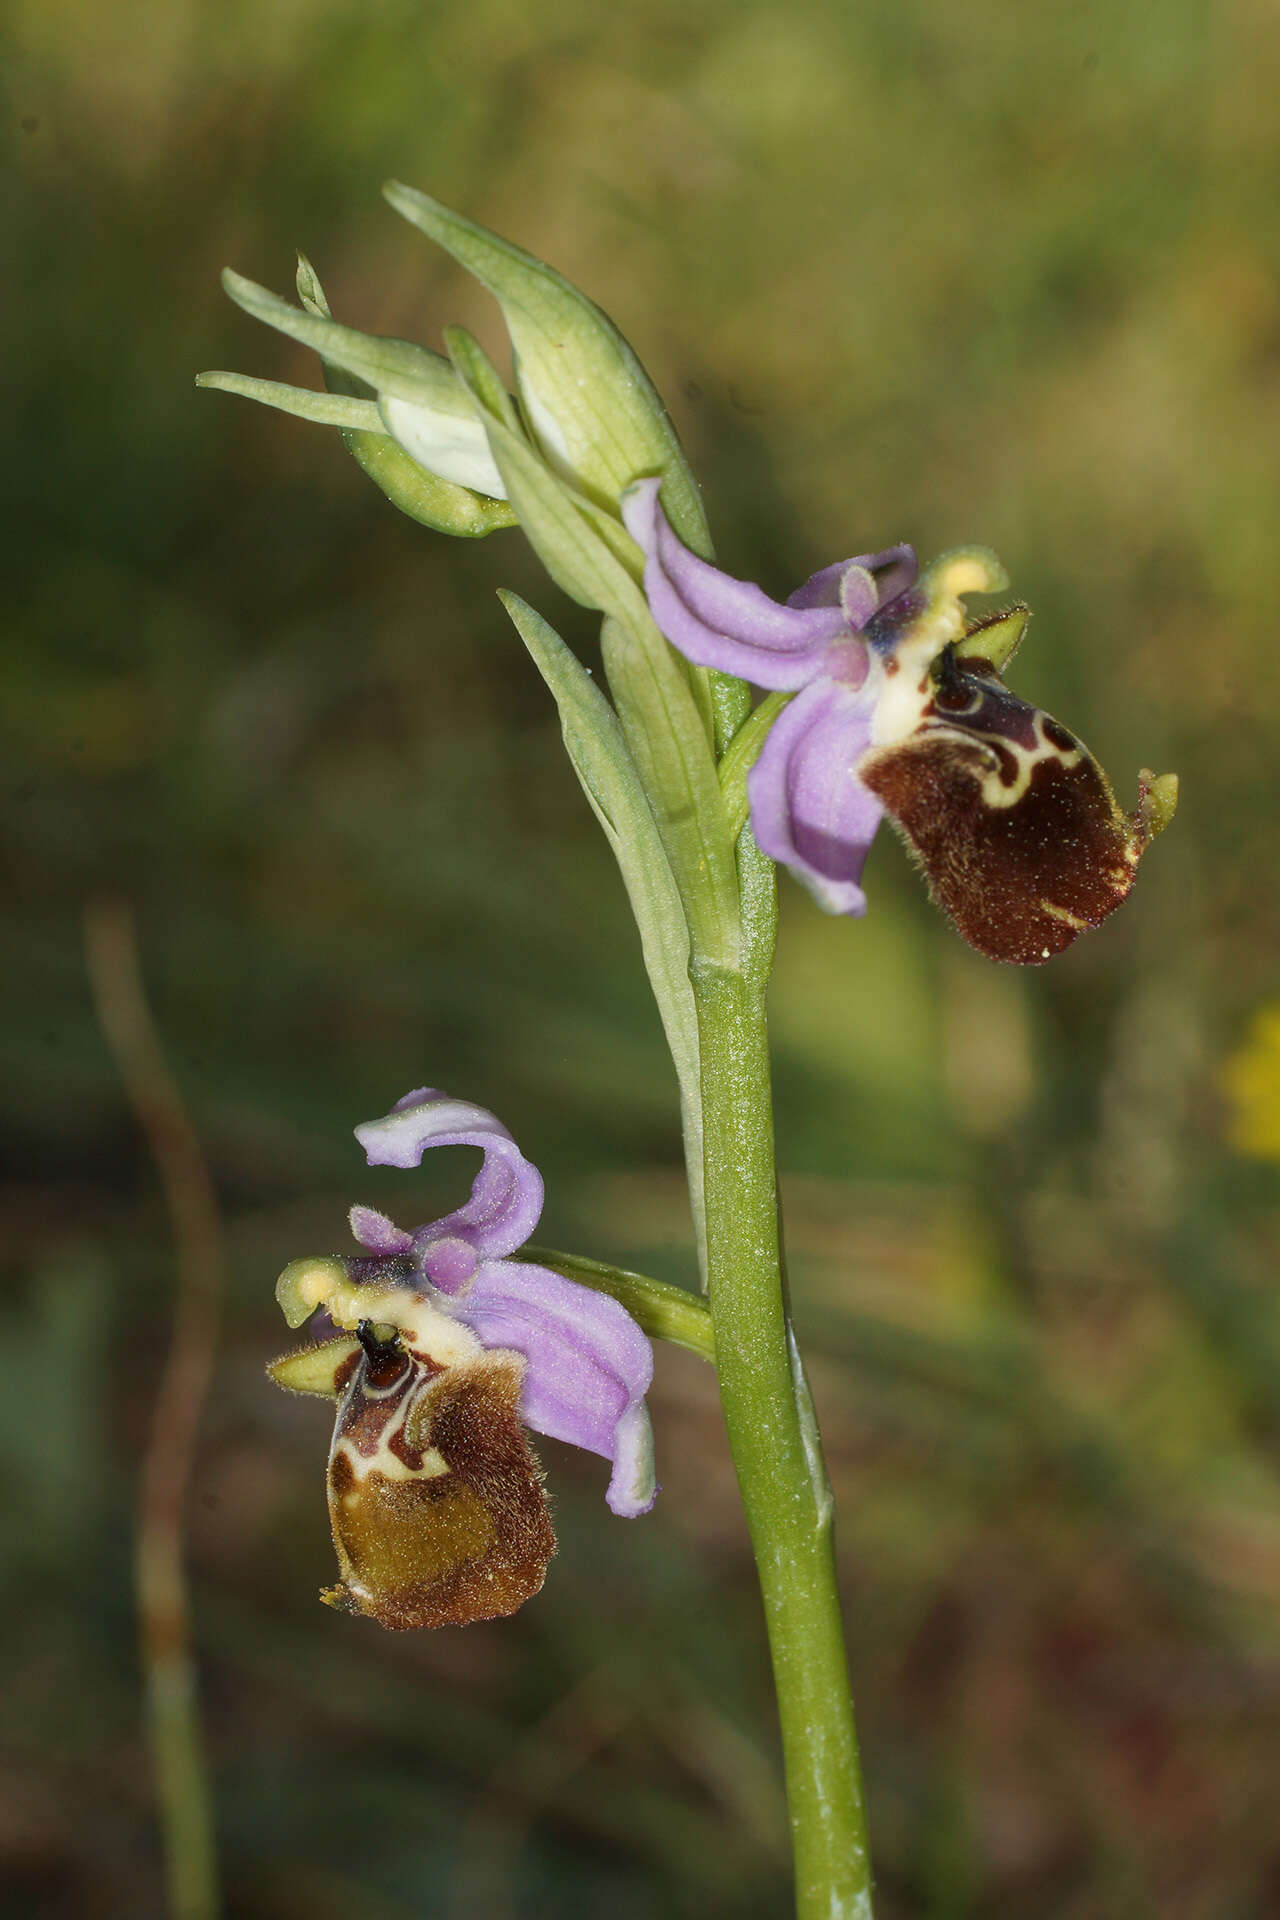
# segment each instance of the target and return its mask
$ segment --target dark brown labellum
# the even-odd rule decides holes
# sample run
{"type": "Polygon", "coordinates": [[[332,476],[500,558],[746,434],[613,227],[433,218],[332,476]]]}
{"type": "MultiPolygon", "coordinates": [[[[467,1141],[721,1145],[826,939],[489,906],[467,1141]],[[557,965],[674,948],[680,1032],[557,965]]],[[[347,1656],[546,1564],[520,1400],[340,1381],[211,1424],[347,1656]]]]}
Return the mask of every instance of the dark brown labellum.
{"type": "Polygon", "coordinates": [[[493,1351],[441,1368],[360,1326],[363,1357],[344,1387],[329,1461],[329,1507],[342,1584],[322,1596],[329,1604],[367,1615],[393,1630],[475,1622],[510,1614],[540,1589],[555,1542],[539,1469],[517,1415],[523,1368],[518,1356],[493,1351]]]}
{"type": "Polygon", "coordinates": [[[988,662],[966,660],[962,668],[948,647],[934,665],[935,682],[918,727],[902,741],[874,748],[857,764],[858,777],[882,802],[918,858],[934,895],[967,941],[990,959],[1039,965],[1064,949],[1085,929],[1095,927],[1123,902],[1133,883],[1146,836],[1140,823],[1120,810],[1103,771],[1082,743],[1051,717],[1008,692],[988,662]]]}

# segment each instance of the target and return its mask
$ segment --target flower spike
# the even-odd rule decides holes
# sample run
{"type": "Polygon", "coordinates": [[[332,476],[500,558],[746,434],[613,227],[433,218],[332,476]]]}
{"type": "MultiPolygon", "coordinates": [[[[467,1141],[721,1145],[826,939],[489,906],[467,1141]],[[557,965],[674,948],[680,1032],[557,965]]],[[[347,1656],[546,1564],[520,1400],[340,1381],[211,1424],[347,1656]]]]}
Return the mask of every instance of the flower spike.
{"type": "Polygon", "coordinates": [[[371,1165],[416,1167],[430,1145],[475,1145],[485,1155],[467,1204],[410,1234],[370,1207],[353,1207],[350,1224],[364,1255],[295,1261],[281,1275],[277,1295],[291,1327],[321,1308],[343,1336],[284,1357],[270,1370],[280,1386],[339,1400],[329,1467],[330,1516],[343,1584],[321,1597],[393,1628],[465,1623],[512,1612],[540,1588],[555,1543],[539,1471],[524,1434],[525,1427],[599,1454],[613,1463],[606,1500],[614,1513],[631,1518],[649,1510],[655,1497],[652,1439],[644,1398],[652,1378],[652,1352],[643,1333],[616,1299],[510,1256],[528,1239],[542,1211],[543,1181],[495,1115],[432,1089],[417,1089],[382,1118],[355,1129],[371,1165]]]}

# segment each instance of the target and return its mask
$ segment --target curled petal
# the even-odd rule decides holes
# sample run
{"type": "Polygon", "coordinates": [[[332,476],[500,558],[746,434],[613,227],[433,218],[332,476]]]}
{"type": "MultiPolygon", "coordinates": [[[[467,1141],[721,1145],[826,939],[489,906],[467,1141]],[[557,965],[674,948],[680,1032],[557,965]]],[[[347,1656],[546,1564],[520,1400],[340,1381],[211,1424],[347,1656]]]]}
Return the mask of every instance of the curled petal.
{"type": "Polygon", "coordinates": [[[697,557],[678,541],[658,503],[659,481],[650,479],[639,482],[624,495],[622,511],[627,528],[646,556],[644,587],[655,622],[673,645],[689,659],[771,689],[794,690],[806,685],[820,673],[828,645],[849,631],[840,605],[784,606],[768,598],[755,584],[736,580],[697,557]]]}
{"type": "Polygon", "coordinates": [[[373,1209],[357,1204],[349,1210],[349,1221],[353,1237],[370,1252],[380,1256],[393,1256],[406,1253],[412,1248],[412,1235],[396,1226],[388,1217],[373,1209]]]}
{"type": "Polygon", "coordinates": [[[859,563],[855,560],[842,560],[817,571],[788,597],[787,606],[794,609],[806,610],[821,607],[836,607],[840,605],[842,581],[851,566],[859,563]]]}
{"type": "Polygon", "coordinates": [[[770,858],[791,868],[828,912],[861,915],[867,903],[859,882],[864,862],[883,811],[881,801],[855,778],[854,766],[869,745],[875,704],[882,683],[878,672],[857,692],[828,680],[806,689],[780,713],[747,780],[752,824],[757,843],[770,858]]]}
{"type": "Polygon", "coordinates": [[[455,1236],[466,1240],[484,1259],[497,1259],[517,1249],[529,1238],[541,1214],[544,1190],[540,1173],[520,1152],[513,1138],[490,1111],[425,1087],[403,1097],[386,1117],[356,1127],[355,1134],[371,1164],[409,1169],[420,1164],[424,1151],[438,1145],[466,1145],[481,1148],[485,1159],[474,1182],[470,1201],[431,1229],[431,1239],[455,1236]]]}
{"type": "Polygon", "coordinates": [[[861,561],[876,580],[879,605],[882,609],[914,586],[919,571],[917,558],[914,547],[908,543],[899,543],[861,561]]]}
{"type": "Polygon", "coordinates": [[[863,565],[855,563],[847,568],[840,582],[839,603],[848,625],[854,632],[861,631],[880,605],[875,578],[863,565]]]}
{"type": "Polygon", "coordinates": [[[527,1361],[520,1416],[533,1430],[602,1455],[614,1463],[606,1499],[613,1512],[629,1518],[649,1510],[656,1495],[651,1436],[643,1398],[652,1380],[653,1358],[648,1340],[623,1307],[611,1297],[565,1279],[535,1264],[508,1261],[484,1265],[469,1294],[450,1306],[452,1316],[467,1323],[487,1348],[515,1349],[527,1361]]]}
{"type": "Polygon", "coordinates": [[[638,1517],[652,1509],[659,1488],[656,1482],[653,1434],[647,1405],[641,1400],[628,1406],[614,1428],[611,1478],[605,1499],[611,1510],[620,1517],[638,1517]]]}

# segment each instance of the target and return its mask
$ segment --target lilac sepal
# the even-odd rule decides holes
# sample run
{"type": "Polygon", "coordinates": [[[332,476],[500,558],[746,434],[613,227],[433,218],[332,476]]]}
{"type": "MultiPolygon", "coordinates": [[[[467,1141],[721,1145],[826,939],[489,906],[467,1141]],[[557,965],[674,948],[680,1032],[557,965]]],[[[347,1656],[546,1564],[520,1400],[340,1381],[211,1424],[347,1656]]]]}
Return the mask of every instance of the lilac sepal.
{"type": "MultiPolygon", "coordinates": [[[[467,1204],[430,1227],[431,1240],[457,1237],[468,1242],[482,1260],[498,1259],[524,1245],[536,1226],[542,1210],[544,1189],[540,1173],[520,1152],[510,1134],[487,1110],[425,1087],[406,1095],[384,1118],[357,1126],[354,1131],[371,1164],[408,1169],[419,1165],[427,1147],[461,1144],[480,1148],[485,1156],[467,1204]]],[[[373,1210],[359,1209],[363,1219],[373,1210]]]]}
{"type": "Polygon", "coordinates": [[[483,1266],[466,1296],[449,1304],[450,1315],[471,1327],[486,1348],[515,1349],[527,1360],[520,1415],[533,1430],[594,1452],[614,1462],[606,1501],[614,1513],[631,1518],[649,1510],[656,1496],[651,1433],[643,1401],[653,1376],[652,1350],[645,1335],[617,1301],[532,1263],[506,1261],[483,1266]]]}
{"type": "Polygon", "coordinates": [[[658,505],[659,481],[643,480],[627,491],[622,504],[624,523],[646,556],[644,587],[656,624],[679,651],[695,662],[776,690],[796,690],[817,675],[830,642],[847,634],[847,622],[840,605],[784,606],[770,599],[755,584],[739,581],[701,560],[680,543],[658,505]]]}
{"type": "Polygon", "coordinates": [[[875,707],[886,689],[886,657],[893,652],[895,610],[907,610],[918,570],[914,549],[905,543],[835,563],[814,573],[780,608],[754,587],[718,572],[682,546],[661,511],[656,480],[637,483],[624,498],[622,515],[646,556],[645,591],[655,620],[670,642],[693,661],[737,674],[759,686],[798,694],[776,719],[746,783],[755,838],[766,855],[791,868],[828,912],[859,915],[867,908],[859,879],[884,808],[856,778],[855,768],[871,744],[875,707]]]}
{"type": "Polygon", "coordinates": [[[878,675],[856,691],[839,682],[823,678],[801,692],[776,719],[747,781],[753,828],[759,846],[770,858],[791,868],[828,912],[861,915],[867,908],[859,877],[883,810],[879,800],[855,778],[854,765],[869,745],[880,679],[878,675]]]}

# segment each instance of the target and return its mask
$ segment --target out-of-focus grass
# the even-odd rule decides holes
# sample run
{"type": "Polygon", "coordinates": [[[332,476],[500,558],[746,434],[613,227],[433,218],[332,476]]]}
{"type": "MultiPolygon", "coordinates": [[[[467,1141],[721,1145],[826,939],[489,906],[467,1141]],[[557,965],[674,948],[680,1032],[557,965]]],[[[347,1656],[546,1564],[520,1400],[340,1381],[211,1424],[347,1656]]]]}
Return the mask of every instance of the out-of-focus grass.
{"type": "Polygon", "coordinates": [[[548,1174],[547,1241],[678,1278],[690,1274],[672,1088],[617,880],[562,757],[548,702],[492,596],[510,585],[592,645],[513,535],[455,547],[395,516],[327,434],[191,388],[207,365],[314,382],[306,357],[237,314],[216,286],[223,263],[286,290],[303,244],[343,318],[432,342],[456,318],[501,348],[490,304],[378,201],[384,174],[416,182],[552,259],[615,314],[669,399],[702,479],[723,561],[780,593],[832,556],[894,541],[993,544],[1037,614],[1016,678],[1095,745],[1128,799],[1139,763],[1182,772],[1184,808],[1121,916],[1043,973],[996,971],[958,946],[886,834],[871,856],[866,923],[826,922],[788,882],[773,1021],[793,1284],[830,1440],[884,1914],[919,1918],[1266,1915],[1280,1899],[1272,1784],[1278,1727],[1280,1227],[1274,1169],[1231,1153],[1220,1069],[1280,990],[1274,557],[1280,498],[1278,42],[1264,4],[1089,7],[649,4],[268,0],[252,9],[194,0],[28,0],[12,12],[3,229],[15,265],[0,321],[12,392],[3,477],[17,554],[8,576],[0,1121],[12,1170],[1,1197],[8,1282],[1,1424],[9,1482],[3,1846],[12,1900],[52,1917],[159,1911],[159,1868],[142,1742],[127,1541],[134,1479],[172,1294],[161,1200],[91,1019],[77,930],[83,897],[109,884],[137,902],[159,1018],[216,1169],[236,1264],[228,1330],[198,1472],[191,1559],[228,1887],[245,1916],[781,1914],[787,1895],[763,1640],[710,1378],[686,1355],[661,1356],[655,1409],[665,1493],[651,1521],[609,1519],[593,1462],[547,1446],[563,1546],[544,1597],[509,1625],[394,1640],[314,1604],[331,1573],[321,1491],[324,1413],[270,1394],[261,1366],[284,1345],[270,1283],[288,1256],[342,1243],[344,1207],[359,1196],[411,1221],[452,1205],[465,1165],[368,1175],[348,1129],[428,1078],[495,1106],[548,1174]]]}

